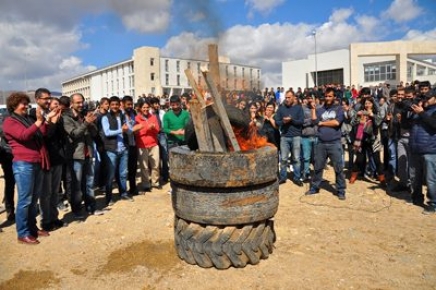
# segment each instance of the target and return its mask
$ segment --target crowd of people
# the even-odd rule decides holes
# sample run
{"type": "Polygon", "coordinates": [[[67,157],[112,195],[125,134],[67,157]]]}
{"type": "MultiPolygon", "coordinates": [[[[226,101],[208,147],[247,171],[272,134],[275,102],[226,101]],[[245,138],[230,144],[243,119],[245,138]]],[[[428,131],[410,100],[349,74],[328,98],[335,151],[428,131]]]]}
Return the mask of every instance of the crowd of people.
{"type": "Polygon", "coordinates": [[[36,108],[29,109],[30,98],[24,92],[14,92],[7,100],[7,108],[10,114],[4,121],[1,136],[1,161],[5,179],[5,187],[4,200],[8,224],[16,223],[18,241],[25,244],[39,244],[38,237],[49,236],[49,232],[68,225],[59,218],[59,210],[65,206],[63,199],[68,200],[74,220],[83,220],[90,215],[97,216],[105,214],[104,209],[111,207],[118,200],[133,202],[135,196],[144,194],[155,188],[159,189],[169,180],[168,149],[184,144],[184,128],[191,117],[187,110],[182,109],[182,98],[175,96],[169,97],[169,110],[164,110],[161,105],[166,107],[168,103],[155,97],[141,98],[134,104],[132,96],[102,98],[97,104],[87,103],[81,94],[74,94],[70,97],[64,96],[58,98],[52,97],[50,91],[41,87],[35,91],[36,108]],[[103,208],[97,208],[95,189],[105,193],[105,204],[103,208]],[[119,194],[117,199],[112,193],[115,180],[117,185],[119,194]],[[15,184],[18,198],[15,208],[14,193],[15,184]],[[142,181],[137,184],[136,177],[138,171],[142,181]],[[40,213],[40,224],[38,227],[36,217],[40,213]]]}
{"type": "MultiPolygon", "coordinates": [[[[59,210],[64,207],[64,200],[68,200],[74,219],[82,220],[88,215],[100,216],[118,200],[133,202],[135,197],[162,186],[169,181],[169,148],[185,145],[185,127],[190,120],[189,105],[191,94],[167,98],[150,96],[138,97],[135,103],[131,96],[103,98],[95,103],[86,101],[80,93],[54,98],[45,87],[35,91],[36,108],[29,109],[30,100],[25,93],[15,92],[6,101],[10,116],[5,119],[1,136],[1,161],[5,179],[4,200],[8,222],[15,223],[19,242],[27,244],[39,244],[38,237],[49,236],[49,232],[67,225],[59,216],[59,210]],[[95,191],[104,192],[106,204],[101,208],[97,207],[95,191]],[[118,188],[118,196],[112,195],[114,181],[118,188]],[[16,184],[18,200],[15,208],[14,193],[16,184]],[[35,218],[41,214],[39,228],[35,218]]],[[[377,183],[389,192],[408,191],[413,204],[424,207],[424,214],[436,213],[436,90],[432,90],[429,82],[416,82],[391,88],[385,83],[376,88],[358,88],[333,85],[296,90],[272,89],[251,96],[232,93],[227,94],[227,105],[243,110],[250,118],[250,124],[271,143],[278,148],[279,166],[277,170],[278,182],[283,185],[288,179],[301,188],[305,182],[311,183],[306,195],[318,194],[326,165],[330,162],[335,173],[335,194],[339,200],[346,200],[346,172],[351,186],[360,177],[377,183]],[[423,184],[427,186],[427,204],[423,194],[423,184]]]]}

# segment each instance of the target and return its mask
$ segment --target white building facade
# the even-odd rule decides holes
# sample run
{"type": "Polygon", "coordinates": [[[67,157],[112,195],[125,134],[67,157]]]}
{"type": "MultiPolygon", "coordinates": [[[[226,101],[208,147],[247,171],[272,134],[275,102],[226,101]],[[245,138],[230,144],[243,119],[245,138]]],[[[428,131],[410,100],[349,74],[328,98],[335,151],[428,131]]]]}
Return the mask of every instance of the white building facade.
{"type": "MultiPolygon", "coordinates": [[[[129,95],[134,97],[138,96],[151,94],[160,96],[166,94],[170,96],[176,94],[180,95],[186,92],[191,92],[192,90],[184,72],[187,68],[191,70],[199,87],[206,89],[206,85],[201,70],[209,67],[209,62],[205,60],[182,59],[166,57],[161,56],[159,48],[153,47],[141,47],[134,50],[132,59],[120,62],[94,71],[74,77],[62,83],[62,94],[68,96],[74,93],[80,93],[84,95],[85,99],[96,101],[103,97],[120,96],[129,95]]],[[[245,90],[252,90],[260,88],[261,70],[257,67],[248,66],[236,64],[232,64],[228,58],[220,57],[219,62],[221,88],[228,90],[244,91],[245,90]]]]}
{"type": "Polygon", "coordinates": [[[371,86],[383,83],[397,84],[411,82],[415,80],[429,80],[432,84],[436,84],[436,64],[431,57],[436,57],[436,41],[394,41],[390,42],[366,43],[356,43],[350,44],[350,48],[321,53],[311,54],[305,59],[282,62],[282,83],[284,87],[302,88],[328,84],[339,84],[361,86],[371,86]],[[430,59],[425,59],[426,55],[430,59]]]}

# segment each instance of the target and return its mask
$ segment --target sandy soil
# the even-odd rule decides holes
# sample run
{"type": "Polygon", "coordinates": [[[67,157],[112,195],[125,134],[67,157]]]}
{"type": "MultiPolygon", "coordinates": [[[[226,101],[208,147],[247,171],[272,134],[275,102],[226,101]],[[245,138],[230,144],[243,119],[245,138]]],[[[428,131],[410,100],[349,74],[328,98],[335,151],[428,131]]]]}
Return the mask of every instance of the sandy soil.
{"type": "MultiPolygon", "coordinates": [[[[405,195],[389,196],[373,184],[362,181],[348,187],[347,201],[340,201],[327,190],[322,190],[317,196],[304,196],[306,188],[300,188],[289,182],[280,186],[280,206],[275,218],[275,227],[277,238],[274,251],[268,259],[241,269],[232,268],[225,270],[205,269],[187,264],[176,256],[173,241],[173,214],[170,197],[167,193],[169,186],[135,198],[135,202],[119,201],[103,216],[90,216],[83,223],[71,222],[68,227],[52,232],[50,237],[40,239],[41,243],[36,246],[18,245],[14,226],[7,227],[0,235],[0,289],[329,289],[436,289],[436,256],[435,252],[436,230],[436,216],[425,216],[421,214],[422,208],[407,204],[405,195]]],[[[328,180],[333,180],[333,173],[330,169],[324,177],[328,180]]],[[[65,212],[65,220],[71,220],[70,212],[65,212]]],[[[4,182],[0,181],[1,193],[4,182]]],[[[98,196],[100,203],[104,196],[98,196]]],[[[332,188],[326,183],[326,189],[332,188]]]]}

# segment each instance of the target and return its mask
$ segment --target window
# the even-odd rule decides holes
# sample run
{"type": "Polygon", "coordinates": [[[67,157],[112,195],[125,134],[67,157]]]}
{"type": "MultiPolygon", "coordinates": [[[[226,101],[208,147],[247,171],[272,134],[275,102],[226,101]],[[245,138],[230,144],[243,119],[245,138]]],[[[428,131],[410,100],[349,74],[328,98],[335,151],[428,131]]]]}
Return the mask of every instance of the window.
{"type": "Polygon", "coordinates": [[[177,75],[177,86],[180,86],[180,75],[177,75]]]}
{"type": "Polygon", "coordinates": [[[187,69],[191,69],[191,62],[187,62],[187,69]]]}
{"type": "Polygon", "coordinates": [[[390,80],[396,80],[396,66],[395,62],[385,62],[381,63],[375,63],[364,65],[364,81],[367,82],[382,82],[390,80]]]}
{"type": "Polygon", "coordinates": [[[176,64],[176,71],[179,72],[180,72],[180,61],[177,61],[176,64]]]}
{"type": "Polygon", "coordinates": [[[169,60],[165,60],[165,71],[168,72],[169,70],[169,60]]]}
{"type": "Polygon", "coordinates": [[[201,72],[201,63],[198,62],[197,65],[197,70],[200,75],[201,72]]]}
{"type": "Polygon", "coordinates": [[[153,81],[155,80],[155,73],[151,73],[150,76],[150,80],[153,81]]]}
{"type": "Polygon", "coordinates": [[[234,66],[234,75],[236,78],[237,74],[237,68],[238,67],[234,66]]]}
{"type": "Polygon", "coordinates": [[[154,66],[154,58],[150,58],[150,66],[154,66]]]}
{"type": "Polygon", "coordinates": [[[165,85],[169,85],[169,74],[165,74],[165,85]]]}

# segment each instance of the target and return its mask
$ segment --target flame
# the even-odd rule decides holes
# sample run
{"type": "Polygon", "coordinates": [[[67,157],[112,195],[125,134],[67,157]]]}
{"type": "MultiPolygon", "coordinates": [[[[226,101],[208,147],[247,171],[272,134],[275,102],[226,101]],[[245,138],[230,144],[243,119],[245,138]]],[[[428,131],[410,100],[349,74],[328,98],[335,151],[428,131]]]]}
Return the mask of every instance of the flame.
{"type": "MultiPolygon", "coordinates": [[[[235,136],[240,147],[241,151],[247,151],[256,149],[267,146],[271,146],[275,147],[274,144],[268,142],[266,137],[258,134],[256,124],[250,124],[248,130],[244,130],[240,128],[232,126],[235,136]]],[[[230,151],[234,151],[233,147],[230,144],[229,147],[230,151]]]]}

